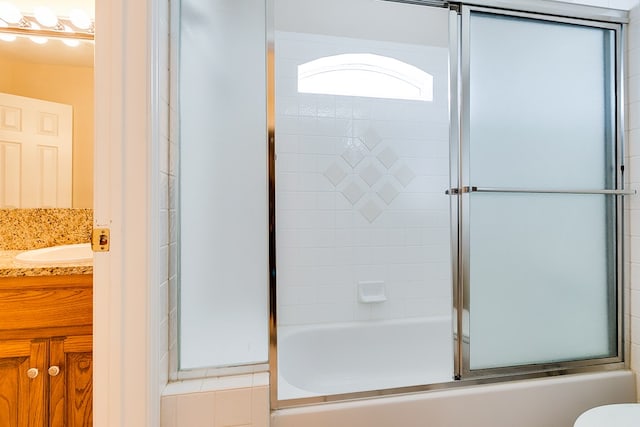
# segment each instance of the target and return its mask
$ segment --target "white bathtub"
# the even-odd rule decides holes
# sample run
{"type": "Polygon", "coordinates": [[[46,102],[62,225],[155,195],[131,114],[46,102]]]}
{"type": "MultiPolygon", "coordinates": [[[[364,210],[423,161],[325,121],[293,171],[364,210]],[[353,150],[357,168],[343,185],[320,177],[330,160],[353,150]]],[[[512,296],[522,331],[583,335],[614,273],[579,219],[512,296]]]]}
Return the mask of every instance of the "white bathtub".
{"type": "MultiPolygon", "coordinates": [[[[627,369],[603,372],[567,375],[492,384],[466,386],[348,401],[327,403],[281,409],[272,412],[271,427],[518,427],[572,427],[576,418],[587,409],[604,404],[636,402],[634,374],[627,369]]],[[[451,381],[452,369],[452,346],[450,317],[387,322],[369,322],[335,325],[280,327],[278,333],[279,372],[278,385],[279,400],[336,394],[451,381]]]]}
{"type": "Polygon", "coordinates": [[[450,317],[435,317],[385,321],[287,327],[279,327],[278,332],[278,367],[279,371],[278,394],[280,400],[303,397],[328,395],[427,384],[432,384],[451,381],[453,373],[453,344],[450,317]]]}
{"type": "Polygon", "coordinates": [[[634,375],[630,370],[570,375],[546,378],[401,395],[277,410],[272,413],[270,427],[571,427],[579,415],[588,409],[605,404],[634,402],[636,398],[634,375]]]}

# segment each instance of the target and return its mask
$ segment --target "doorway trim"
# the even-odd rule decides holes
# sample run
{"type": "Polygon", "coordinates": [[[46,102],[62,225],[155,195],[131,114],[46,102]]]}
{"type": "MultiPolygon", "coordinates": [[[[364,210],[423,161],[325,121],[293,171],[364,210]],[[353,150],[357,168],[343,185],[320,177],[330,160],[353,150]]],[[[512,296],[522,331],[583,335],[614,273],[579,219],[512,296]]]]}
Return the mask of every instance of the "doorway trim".
{"type": "Polygon", "coordinates": [[[159,279],[163,263],[159,255],[158,235],[159,177],[159,125],[166,122],[159,115],[158,60],[167,35],[160,37],[160,16],[168,16],[168,2],[150,0],[137,2],[96,0],[95,75],[95,94],[94,227],[111,228],[111,252],[94,254],[94,401],[94,426],[160,426],[159,343],[160,329],[159,279]]]}

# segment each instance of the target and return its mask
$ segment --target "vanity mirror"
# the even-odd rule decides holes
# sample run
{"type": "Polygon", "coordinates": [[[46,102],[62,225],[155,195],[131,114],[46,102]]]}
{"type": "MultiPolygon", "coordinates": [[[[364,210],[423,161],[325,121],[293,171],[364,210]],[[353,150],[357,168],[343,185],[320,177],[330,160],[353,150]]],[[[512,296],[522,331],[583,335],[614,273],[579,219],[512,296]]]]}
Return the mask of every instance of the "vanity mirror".
{"type": "Polygon", "coordinates": [[[88,18],[88,28],[82,29],[72,23],[70,17],[72,11],[82,8],[84,2],[88,14],[93,16],[93,2],[65,0],[49,4],[25,1],[13,2],[21,17],[7,15],[8,2],[0,1],[0,30],[0,208],[27,208],[48,207],[65,208],[92,208],[93,202],[94,80],[92,18],[88,18]],[[36,15],[36,10],[46,6],[56,20],[47,28],[36,15]]]}

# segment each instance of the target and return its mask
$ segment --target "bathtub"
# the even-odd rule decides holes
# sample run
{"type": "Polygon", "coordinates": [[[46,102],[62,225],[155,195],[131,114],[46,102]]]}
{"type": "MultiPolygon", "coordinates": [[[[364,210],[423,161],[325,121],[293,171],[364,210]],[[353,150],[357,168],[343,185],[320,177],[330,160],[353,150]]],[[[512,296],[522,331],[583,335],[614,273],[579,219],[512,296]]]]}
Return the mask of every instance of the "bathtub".
{"type": "MultiPolygon", "coordinates": [[[[270,427],[542,427],[572,427],[576,418],[587,409],[604,404],[636,402],[635,374],[625,369],[598,372],[573,374],[498,383],[450,387],[437,387],[433,390],[307,405],[273,410],[270,427]]],[[[452,354],[453,348],[450,316],[437,318],[306,326],[280,327],[278,331],[278,400],[282,400],[427,384],[452,382],[452,354]]]]}
{"type": "Polygon", "coordinates": [[[279,400],[393,388],[425,384],[432,384],[451,381],[453,373],[453,347],[451,316],[323,325],[279,327],[278,332],[278,394],[279,400]]]}

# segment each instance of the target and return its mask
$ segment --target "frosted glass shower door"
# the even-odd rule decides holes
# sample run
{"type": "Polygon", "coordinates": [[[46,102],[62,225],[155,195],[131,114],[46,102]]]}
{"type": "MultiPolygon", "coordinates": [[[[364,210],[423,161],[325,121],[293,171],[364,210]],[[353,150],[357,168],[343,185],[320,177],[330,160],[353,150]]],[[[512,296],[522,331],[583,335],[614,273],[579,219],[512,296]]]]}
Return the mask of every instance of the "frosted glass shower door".
{"type": "Polygon", "coordinates": [[[180,176],[177,180],[179,187],[179,266],[179,369],[199,369],[261,363],[268,359],[268,251],[266,143],[266,88],[264,83],[265,53],[265,8],[262,0],[181,0],[180,5],[180,23],[178,100],[180,176]]]}
{"type": "Polygon", "coordinates": [[[277,358],[277,399],[284,400],[388,389],[449,381],[453,379],[450,201],[443,191],[449,184],[449,22],[456,17],[447,9],[392,2],[361,0],[341,1],[276,0],[274,4],[275,156],[275,227],[277,286],[277,358]]]}
{"type": "Polygon", "coordinates": [[[469,88],[465,111],[466,121],[463,149],[465,156],[463,202],[465,234],[468,246],[465,265],[465,308],[468,312],[467,337],[469,371],[516,366],[613,357],[617,354],[617,212],[620,196],[616,145],[615,72],[616,26],[586,26],[574,21],[554,22],[522,16],[507,16],[466,9],[467,34],[463,36],[469,55],[463,69],[469,88]]]}

